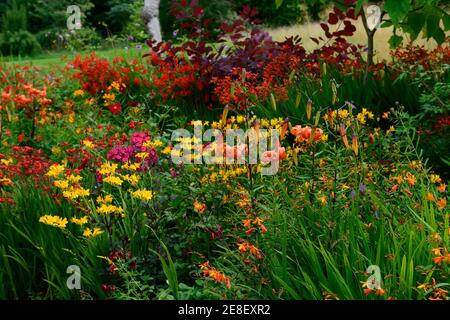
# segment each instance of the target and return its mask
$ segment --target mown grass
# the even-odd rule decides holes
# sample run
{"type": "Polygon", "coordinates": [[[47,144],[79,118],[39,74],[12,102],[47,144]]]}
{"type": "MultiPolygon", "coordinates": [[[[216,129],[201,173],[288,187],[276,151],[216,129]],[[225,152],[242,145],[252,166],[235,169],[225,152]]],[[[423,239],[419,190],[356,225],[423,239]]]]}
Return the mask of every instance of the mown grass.
{"type": "Polygon", "coordinates": [[[140,50],[133,48],[128,49],[120,48],[113,48],[115,49],[99,50],[101,51],[93,50],[89,50],[77,52],[62,51],[41,53],[41,54],[31,57],[0,57],[0,66],[6,67],[16,65],[25,65],[41,67],[50,69],[54,67],[62,65],[68,61],[75,58],[79,54],[84,56],[95,52],[97,56],[111,60],[115,57],[120,56],[127,57],[127,59],[136,58],[140,57],[143,53],[144,49],[140,50]]]}
{"type": "MultiPolygon", "coordinates": [[[[270,28],[267,30],[274,40],[282,41],[287,37],[297,36],[298,35],[302,37],[303,44],[306,50],[311,51],[320,47],[309,37],[322,37],[326,40],[324,33],[320,25],[320,22],[310,22],[312,23],[300,24],[276,28],[270,28]]],[[[393,33],[393,27],[383,28],[378,29],[375,35],[375,51],[376,49],[375,61],[380,61],[385,60],[390,61],[390,49],[388,41],[393,33]]],[[[356,24],[356,31],[354,36],[347,38],[351,43],[365,45],[367,42],[367,37],[363,26],[361,20],[358,20],[356,24]]],[[[419,36],[419,39],[415,41],[416,44],[421,45],[428,49],[433,49],[438,45],[434,39],[428,40],[424,39],[419,36]]],[[[410,41],[408,35],[398,32],[398,34],[403,36],[406,42],[410,41]]],[[[450,37],[450,32],[446,34],[450,37]]]]}

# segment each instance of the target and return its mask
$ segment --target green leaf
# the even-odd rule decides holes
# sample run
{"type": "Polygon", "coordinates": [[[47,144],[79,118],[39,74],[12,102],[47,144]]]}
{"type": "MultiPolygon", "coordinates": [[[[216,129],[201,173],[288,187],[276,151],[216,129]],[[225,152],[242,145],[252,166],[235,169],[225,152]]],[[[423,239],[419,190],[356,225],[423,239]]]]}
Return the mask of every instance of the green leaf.
{"type": "Polygon", "coordinates": [[[442,161],[449,166],[450,166],[450,158],[446,159],[448,158],[441,158],[442,161]]]}
{"type": "Polygon", "coordinates": [[[155,236],[159,241],[161,246],[165,252],[167,259],[154,249],[149,249],[158,256],[160,260],[162,265],[163,271],[166,277],[170,288],[175,299],[178,300],[179,298],[179,290],[178,292],[179,287],[176,267],[174,263],[170,253],[166,245],[159,239],[154,230],[147,226],[152,231],[155,236]]]}
{"type": "Polygon", "coordinates": [[[274,97],[273,93],[271,93],[270,96],[271,103],[274,110],[275,111],[277,110],[277,106],[275,96],[274,97]]]}
{"type": "Polygon", "coordinates": [[[407,31],[409,32],[412,41],[416,40],[421,31],[425,24],[426,20],[422,12],[415,12],[411,13],[408,17],[408,22],[407,31]]]}
{"type": "Polygon", "coordinates": [[[397,25],[404,20],[407,15],[411,9],[411,0],[386,0],[386,2],[384,8],[389,15],[394,25],[397,25]]]}
{"type": "Polygon", "coordinates": [[[434,5],[432,4],[436,1],[434,0],[416,0],[416,5],[420,7],[421,6],[430,5],[434,5]]]}
{"type": "Polygon", "coordinates": [[[384,22],[379,26],[382,28],[387,28],[393,26],[393,23],[390,21],[386,21],[384,22]]]}
{"type": "Polygon", "coordinates": [[[446,31],[450,30],[450,15],[446,13],[443,16],[442,20],[443,20],[444,27],[445,31],[446,31]]]}
{"type": "Polygon", "coordinates": [[[402,43],[403,39],[403,37],[395,34],[394,35],[393,34],[389,40],[389,42],[391,49],[393,49],[397,47],[402,43]]]}
{"type": "Polygon", "coordinates": [[[277,10],[282,4],[283,2],[283,0],[275,0],[277,10]]]}
{"type": "Polygon", "coordinates": [[[434,33],[433,37],[439,45],[445,42],[446,36],[444,31],[440,29],[439,29],[434,33]]]}
{"type": "Polygon", "coordinates": [[[433,7],[428,7],[427,11],[426,28],[426,32],[425,34],[428,39],[433,38],[440,28],[440,25],[441,15],[440,11],[433,7]]]}
{"type": "Polygon", "coordinates": [[[274,278],[279,282],[284,289],[291,295],[293,299],[298,300],[300,299],[300,297],[297,293],[294,288],[293,288],[288,284],[280,277],[274,273],[273,274],[274,278]]]}

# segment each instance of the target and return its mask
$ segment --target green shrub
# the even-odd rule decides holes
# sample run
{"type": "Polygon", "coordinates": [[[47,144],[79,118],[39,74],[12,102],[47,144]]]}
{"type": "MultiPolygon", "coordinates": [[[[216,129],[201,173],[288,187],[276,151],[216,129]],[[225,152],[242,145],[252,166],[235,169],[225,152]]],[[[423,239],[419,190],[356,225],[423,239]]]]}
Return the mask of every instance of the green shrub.
{"type": "Polygon", "coordinates": [[[240,1],[235,0],[233,1],[238,9],[241,9],[244,5],[248,5],[253,8],[257,8],[259,13],[258,17],[266,24],[270,26],[278,26],[291,25],[302,21],[302,17],[304,14],[302,5],[301,1],[295,0],[285,0],[281,6],[277,9],[275,1],[271,0],[248,0],[240,1]]]}
{"type": "Polygon", "coordinates": [[[7,32],[2,35],[0,41],[0,50],[3,55],[32,55],[38,52],[41,48],[39,44],[34,35],[29,32],[25,30],[20,30],[15,32],[7,32]]]}
{"type": "Polygon", "coordinates": [[[61,36],[60,31],[60,30],[55,28],[51,28],[49,29],[41,30],[36,34],[36,38],[39,43],[43,49],[49,49],[60,50],[64,48],[65,44],[65,43],[64,37],[61,36]]]}
{"type": "Polygon", "coordinates": [[[73,5],[79,6],[81,10],[81,21],[83,28],[90,24],[87,18],[93,6],[90,0],[76,0],[78,1],[66,0],[51,1],[45,0],[20,0],[27,3],[28,25],[33,27],[33,33],[38,33],[39,31],[52,29],[55,30],[60,30],[64,27],[67,31],[67,20],[68,16],[67,11],[68,6],[73,5]]]}
{"type": "Polygon", "coordinates": [[[24,6],[18,6],[15,0],[7,2],[9,7],[3,16],[3,20],[2,29],[4,33],[9,32],[7,31],[13,32],[19,30],[26,30],[27,26],[26,10],[24,6]]]}
{"type": "MultiPolygon", "coordinates": [[[[128,20],[126,25],[122,31],[122,36],[128,40],[126,41],[134,41],[138,43],[144,43],[148,38],[148,34],[145,26],[143,21],[141,17],[141,12],[143,8],[144,2],[138,1],[140,2],[135,2],[132,6],[132,12],[131,16],[128,20]]],[[[160,16],[167,13],[160,12],[160,16]]]]}
{"type": "Polygon", "coordinates": [[[134,11],[134,7],[133,3],[127,3],[122,0],[113,0],[115,1],[110,1],[111,5],[110,9],[106,14],[107,21],[109,21],[109,25],[113,33],[117,33],[123,30],[123,29],[127,24],[130,20],[130,18],[134,11]]]}
{"type": "Polygon", "coordinates": [[[72,51],[76,51],[93,49],[97,49],[101,44],[102,40],[99,34],[93,28],[83,27],[83,28],[64,33],[65,45],[66,48],[72,51]]]}
{"type": "Polygon", "coordinates": [[[418,124],[418,131],[420,135],[420,143],[424,151],[424,155],[430,160],[430,165],[443,176],[447,178],[450,177],[450,158],[447,153],[450,148],[450,140],[448,139],[450,132],[450,86],[449,82],[450,72],[450,65],[444,64],[439,71],[443,78],[436,82],[433,78],[435,71],[420,71],[414,81],[424,89],[419,98],[420,109],[417,116],[418,124]]]}
{"type": "MultiPolygon", "coordinates": [[[[234,0],[200,0],[199,5],[204,8],[204,20],[213,19],[209,27],[211,35],[218,30],[219,25],[224,22],[229,22],[229,19],[235,10],[243,9],[241,5],[237,5],[234,0]]],[[[161,27],[164,39],[172,38],[175,30],[178,35],[183,35],[182,29],[179,31],[180,21],[177,21],[172,11],[173,7],[172,5],[178,2],[175,0],[161,0],[160,5],[160,19],[161,27]]]]}
{"type": "Polygon", "coordinates": [[[306,118],[304,111],[309,99],[316,108],[316,111],[324,111],[329,108],[333,109],[337,106],[346,101],[350,101],[360,108],[370,106],[372,110],[379,114],[386,112],[397,105],[402,105],[411,114],[418,114],[420,107],[419,98],[421,92],[417,85],[405,78],[396,80],[392,79],[389,67],[384,69],[385,75],[381,77],[369,76],[366,85],[363,84],[362,77],[362,73],[357,71],[351,73],[345,74],[333,67],[328,66],[326,73],[322,74],[320,78],[316,78],[305,75],[300,75],[297,79],[288,89],[288,100],[277,103],[276,111],[272,106],[270,101],[261,102],[256,109],[257,114],[267,117],[289,117],[294,119],[305,120],[306,118]],[[333,89],[337,92],[336,100],[333,103],[333,89]]]}
{"type": "Polygon", "coordinates": [[[18,6],[16,0],[8,1],[8,7],[9,7],[3,16],[2,30],[2,34],[0,38],[0,51],[2,55],[28,55],[36,53],[40,47],[35,37],[27,31],[27,21],[26,10],[23,5],[18,6]]]}
{"type": "Polygon", "coordinates": [[[101,37],[94,28],[84,27],[82,29],[69,31],[66,29],[56,29],[58,28],[47,29],[39,32],[36,36],[39,42],[43,48],[47,49],[60,50],[65,49],[73,51],[96,49],[100,47],[102,41],[101,37]]]}

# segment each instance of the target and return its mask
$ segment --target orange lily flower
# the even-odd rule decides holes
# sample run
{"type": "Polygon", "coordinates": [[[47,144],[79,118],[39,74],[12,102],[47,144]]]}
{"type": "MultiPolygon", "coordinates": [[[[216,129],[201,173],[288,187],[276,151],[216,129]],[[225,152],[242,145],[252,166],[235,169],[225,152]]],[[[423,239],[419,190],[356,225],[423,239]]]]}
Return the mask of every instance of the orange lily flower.
{"type": "Polygon", "coordinates": [[[289,120],[288,119],[284,119],[286,120],[284,121],[281,129],[280,138],[282,140],[284,140],[288,127],[289,123],[289,120]]]}
{"type": "Polygon", "coordinates": [[[260,218],[258,216],[257,218],[253,220],[253,224],[260,224],[264,221],[260,218]]]}
{"type": "Polygon", "coordinates": [[[384,290],[384,289],[380,287],[380,288],[377,289],[375,293],[375,295],[379,296],[383,296],[386,292],[386,290],[384,290]]]}
{"type": "Polygon", "coordinates": [[[243,224],[245,228],[250,228],[251,226],[252,220],[250,219],[245,219],[244,221],[243,219],[243,224]]]}
{"type": "Polygon", "coordinates": [[[440,198],[437,202],[436,200],[436,204],[438,207],[439,211],[441,211],[446,207],[447,203],[447,201],[445,197],[444,198],[440,198]]]}
{"type": "Polygon", "coordinates": [[[243,243],[238,244],[238,250],[242,253],[246,252],[248,249],[248,243],[245,242],[243,243]]]}
{"type": "Polygon", "coordinates": [[[367,296],[374,290],[370,288],[366,288],[365,290],[364,288],[364,295],[367,296]]]}
{"type": "Polygon", "coordinates": [[[195,211],[200,214],[203,214],[206,209],[206,205],[202,203],[201,203],[196,200],[194,203],[194,211],[195,211]]]}
{"type": "Polygon", "coordinates": [[[432,258],[433,262],[439,266],[440,266],[443,260],[444,260],[444,256],[440,256],[432,258]]]}
{"type": "Polygon", "coordinates": [[[414,186],[417,180],[416,179],[414,176],[415,175],[409,174],[408,175],[407,179],[409,184],[412,186],[414,186]]]}

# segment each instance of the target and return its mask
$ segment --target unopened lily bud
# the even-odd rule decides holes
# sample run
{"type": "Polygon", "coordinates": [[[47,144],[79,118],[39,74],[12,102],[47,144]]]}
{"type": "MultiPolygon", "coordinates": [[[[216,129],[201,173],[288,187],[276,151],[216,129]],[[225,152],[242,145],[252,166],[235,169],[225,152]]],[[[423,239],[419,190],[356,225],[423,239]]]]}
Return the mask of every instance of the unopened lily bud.
{"type": "Polygon", "coordinates": [[[311,118],[312,106],[312,102],[309,98],[306,106],[307,119],[310,120],[311,118]]]}
{"type": "Polygon", "coordinates": [[[352,148],[356,156],[357,156],[359,151],[358,148],[358,138],[356,134],[357,133],[353,133],[352,138],[352,148]]]}

